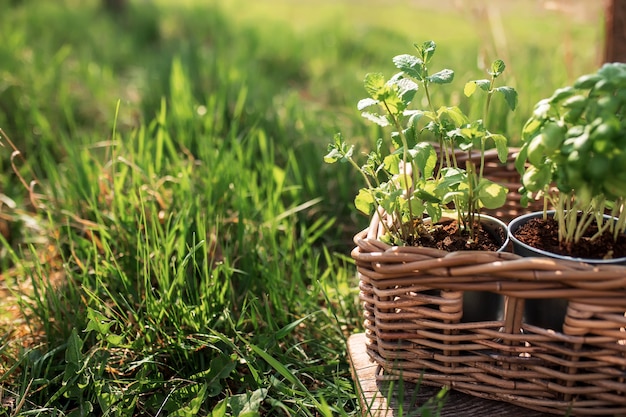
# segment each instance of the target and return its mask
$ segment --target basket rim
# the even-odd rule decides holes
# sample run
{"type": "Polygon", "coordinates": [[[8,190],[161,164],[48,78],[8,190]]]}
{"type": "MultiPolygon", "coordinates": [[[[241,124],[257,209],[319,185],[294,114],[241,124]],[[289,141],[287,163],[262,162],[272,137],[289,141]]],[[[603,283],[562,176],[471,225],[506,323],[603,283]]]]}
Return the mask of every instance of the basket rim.
{"type": "MultiPolygon", "coordinates": [[[[450,252],[440,249],[417,246],[407,246],[391,245],[380,240],[383,230],[381,224],[388,214],[381,209],[371,217],[369,226],[354,235],[352,240],[355,247],[353,251],[359,248],[362,253],[401,253],[405,254],[416,253],[436,257],[459,256],[470,253],[495,253],[497,252],[483,251],[479,250],[450,252]]],[[[602,270],[613,270],[622,271],[626,276],[626,266],[623,262],[623,258],[615,258],[615,263],[607,262],[592,262],[600,260],[562,256],[550,257],[551,253],[547,251],[538,251],[546,254],[546,256],[525,256],[514,253],[505,249],[497,253],[503,254],[501,260],[535,259],[538,264],[544,263],[548,260],[561,266],[565,269],[575,268],[580,269],[598,268],[602,270]]],[[[509,223],[490,214],[480,213],[481,217],[491,218],[507,226],[508,240],[512,240],[508,228],[509,223]]],[[[534,211],[517,216],[516,218],[535,213],[534,211]]]]}

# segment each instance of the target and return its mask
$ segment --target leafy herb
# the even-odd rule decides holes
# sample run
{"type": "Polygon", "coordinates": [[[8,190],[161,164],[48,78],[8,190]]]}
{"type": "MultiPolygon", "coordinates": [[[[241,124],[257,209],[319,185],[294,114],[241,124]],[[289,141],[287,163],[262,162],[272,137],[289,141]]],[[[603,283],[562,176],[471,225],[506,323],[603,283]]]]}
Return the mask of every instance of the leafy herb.
{"type": "Polygon", "coordinates": [[[522,191],[524,205],[532,198],[544,198],[544,217],[549,204],[555,208],[555,217],[559,225],[559,240],[564,243],[578,242],[593,221],[597,221],[598,231],[591,240],[598,237],[607,230],[612,231],[615,239],[626,230],[626,63],[609,63],[601,67],[596,73],[582,76],[571,86],[556,90],[552,96],[537,102],[532,116],[525,124],[522,134],[523,145],[516,161],[516,167],[522,175],[522,191]],[[604,219],[605,213],[609,213],[618,220],[604,219]]]}
{"type": "Polygon", "coordinates": [[[386,230],[386,239],[393,244],[405,244],[428,232],[421,219],[426,215],[431,218],[433,224],[440,220],[444,211],[453,207],[461,230],[469,231],[470,239],[474,239],[476,218],[482,207],[493,209],[505,204],[507,189],[484,177],[484,154],[489,141],[495,145],[500,159],[503,163],[508,156],[507,140],[503,135],[490,132],[487,127],[490,104],[494,94],[501,94],[512,111],[517,105],[517,93],[512,87],[495,87],[495,81],[506,68],[502,60],[495,60],[489,70],[490,79],[469,81],[465,86],[464,93],[468,98],[480,89],[486,93],[484,112],[481,119],[472,120],[457,106],[436,105],[431,98],[431,88],[450,83],[454,80],[454,70],[443,69],[431,74],[431,62],[436,50],[435,41],[415,45],[416,53],[399,55],[392,60],[398,70],[389,80],[381,73],[367,73],[364,83],[368,97],[359,101],[357,106],[365,119],[391,130],[388,143],[379,139],[375,150],[368,155],[365,163],[361,166],[354,160],[354,147],[348,145],[341,134],[336,134],[324,159],[327,163],[349,162],[361,173],[367,185],[358,192],[355,201],[356,208],[369,215],[388,215],[382,223],[386,230]],[[419,90],[423,95],[424,108],[410,108],[419,90]],[[463,167],[457,160],[456,153],[459,149],[468,153],[467,161],[463,167]],[[477,167],[471,157],[477,150],[480,156],[477,167]],[[434,137],[438,143],[436,147],[425,139],[434,137]]]}

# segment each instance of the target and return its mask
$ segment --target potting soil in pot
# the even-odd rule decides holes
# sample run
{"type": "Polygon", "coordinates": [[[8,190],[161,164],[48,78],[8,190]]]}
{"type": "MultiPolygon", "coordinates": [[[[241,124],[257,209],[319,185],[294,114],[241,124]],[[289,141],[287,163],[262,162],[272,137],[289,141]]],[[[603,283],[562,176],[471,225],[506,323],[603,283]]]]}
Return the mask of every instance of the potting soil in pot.
{"type": "Polygon", "coordinates": [[[618,258],[626,256],[626,235],[619,235],[617,241],[614,240],[611,232],[606,231],[598,238],[592,241],[590,239],[597,231],[597,227],[593,226],[589,227],[586,234],[577,242],[566,245],[559,242],[558,235],[558,222],[550,217],[546,219],[538,218],[529,220],[527,223],[519,227],[515,233],[515,237],[522,242],[530,246],[550,252],[562,255],[580,258],[595,259],[607,259],[618,258]]]}
{"type": "Polygon", "coordinates": [[[476,229],[476,237],[474,241],[469,240],[469,232],[463,231],[459,233],[458,226],[456,220],[448,220],[437,223],[429,235],[423,236],[408,243],[409,245],[435,248],[451,252],[457,251],[470,250],[498,251],[507,236],[494,236],[477,224],[476,229]]]}

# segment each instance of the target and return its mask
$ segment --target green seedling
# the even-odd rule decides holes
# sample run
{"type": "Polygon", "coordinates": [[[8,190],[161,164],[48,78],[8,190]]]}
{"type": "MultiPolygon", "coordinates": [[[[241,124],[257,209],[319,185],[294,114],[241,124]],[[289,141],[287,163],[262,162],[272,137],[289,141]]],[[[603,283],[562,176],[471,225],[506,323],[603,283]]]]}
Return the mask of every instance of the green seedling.
{"type": "Polygon", "coordinates": [[[381,73],[367,73],[364,82],[368,97],[359,101],[357,106],[365,119],[391,130],[388,141],[379,139],[374,150],[369,153],[364,164],[360,166],[354,159],[354,146],[348,145],[341,134],[336,135],[324,160],[330,164],[339,161],[351,163],[363,176],[366,186],[359,191],[355,200],[356,208],[368,215],[388,214],[387,221],[381,222],[387,231],[385,239],[394,244],[405,244],[428,232],[423,222],[424,215],[428,215],[434,224],[440,220],[443,212],[453,207],[461,230],[469,231],[470,239],[474,239],[476,219],[483,207],[491,209],[502,206],[506,199],[507,189],[484,177],[484,156],[487,144],[491,141],[495,146],[502,163],[508,156],[507,139],[503,135],[490,132],[487,128],[487,119],[493,94],[502,94],[511,110],[516,108],[517,94],[512,87],[495,87],[495,81],[506,68],[502,60],[495,60],[489,70],[490,79],[469,81],[465,86],[464,93],[468,98],[480,89],[487,94],[482,118],[472,119],[457,106],[436,105],[431,94],[431,87],[452,83],[455,72],[447,68],[431,74],[430,65],[436,50],[436,42],[428,41],[415,46],[417,53],[398,55],[392,60],[399,71],[388,79],[381,73]],[[474,157],[478,151],[479,159],[477,166],[472,157],[463,166],[457,161],[456,153],[459,149],[474,157]],[[423,108],[411,108],[413,102],[426,103],[423,108]],[[422,100],[414,100],[419,90],[423,95],[422,100]]]}

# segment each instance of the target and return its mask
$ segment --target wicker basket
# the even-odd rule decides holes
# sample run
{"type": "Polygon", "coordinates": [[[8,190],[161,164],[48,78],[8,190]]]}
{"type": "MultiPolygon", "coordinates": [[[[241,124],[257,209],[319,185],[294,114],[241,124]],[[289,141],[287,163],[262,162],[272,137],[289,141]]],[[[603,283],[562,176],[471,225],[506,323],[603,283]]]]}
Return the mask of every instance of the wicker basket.
{"type": "MultiPolygon", "coordinates": [[[[355,260],[360,280],[360,296],[363,303],[369,355],[381,368],[379,378],[409,380],[433,386],[446,386],[479,397],[509,402],[535,410],[562,415],[626,415],[626,266],[591,266],[587,264],[542,258],[523,258],[510,253],[480,252],[449,252],[419,247],[391,247],[377,239],[382,228],[375,215],[369,228],[355,236],[352,256],[355,260]],[[562,332],[530,325],[523,320],[526,299],[566,299],[568,305],[562,332]],[[499,321],[463,322],[463,294],[468,291],[482,291],[499,294],[503,298],[504,310],[499,321]]],[[[519,177],[511,166],[492,164],[487,174],[491,179],[509,184],[511,200],[501,213],[490,213],[507,220],[520,212],[518,195],[519,177]]]]}

